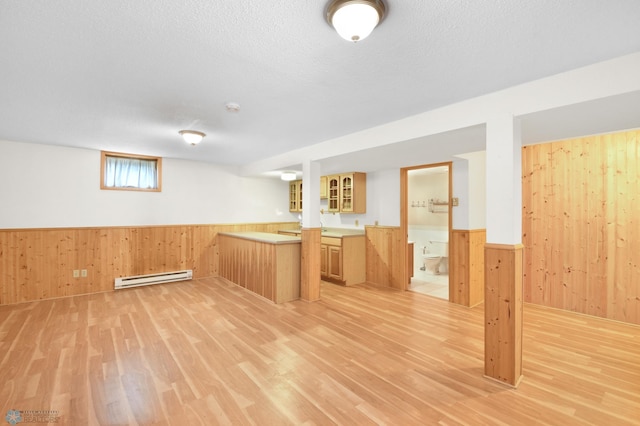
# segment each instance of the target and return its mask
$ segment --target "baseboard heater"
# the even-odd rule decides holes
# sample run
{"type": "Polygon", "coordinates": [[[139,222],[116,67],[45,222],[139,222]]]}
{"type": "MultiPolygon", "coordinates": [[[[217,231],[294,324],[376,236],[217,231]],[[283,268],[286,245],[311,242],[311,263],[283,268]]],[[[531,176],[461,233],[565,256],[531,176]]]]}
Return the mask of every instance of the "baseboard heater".
{"type": "Polygon", "coordinates": [[[125,277],[120,277],[115,279],[115,290],[119,289],[165,283],[192,279],[192,270],[184,270],[182,271],[177,271],[144,275],[125,277]]]}

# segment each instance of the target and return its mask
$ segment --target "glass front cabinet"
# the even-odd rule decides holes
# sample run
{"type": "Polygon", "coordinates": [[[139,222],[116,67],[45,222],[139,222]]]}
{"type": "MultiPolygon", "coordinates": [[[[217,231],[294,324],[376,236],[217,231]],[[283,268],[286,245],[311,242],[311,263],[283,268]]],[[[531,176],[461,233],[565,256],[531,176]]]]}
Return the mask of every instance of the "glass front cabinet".
{"type": "Polygon", "coordinates": [[[328,211],[332,212],[351,213],[366,213],[366,173],[353,172],[339,175],[333,175],[328,177],[328,211]]]}
{"type": "Polygon", "coordinates": [[[340,180],[340,176],[336,175],[327,177],[328,198],[328,212],[340,212],[340,207],[339,200],[340,202],[339,192],[340,180]]]}
{"type": "Polygon", "coordinates": [[[296,180],[289,182],[289,212],[302,212],[302,180],[296,180]]]}
{"type": "MultiPolygon", "coordinates": [[[[327,198],[327,211],[338,213],[356,213],[361,214],[366,213],[366,173],[356,172],[351,172],[338,175],[321,176],[321,199],[327,198]]],[[[294,212],[302,212],[302,180],[297,180],[289,182],[289,211],[294,212]]]]}

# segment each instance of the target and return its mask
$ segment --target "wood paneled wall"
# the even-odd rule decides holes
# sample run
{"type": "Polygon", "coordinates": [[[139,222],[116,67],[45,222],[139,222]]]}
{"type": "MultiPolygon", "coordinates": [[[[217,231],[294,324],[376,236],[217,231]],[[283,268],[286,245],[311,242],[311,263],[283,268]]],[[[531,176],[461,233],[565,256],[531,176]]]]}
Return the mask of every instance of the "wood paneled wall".
{"type": "Polygon", "coordinates": [[[379,285],[403,290],[407,288],[405,280],[407,264],[406,255],[406,250],[407,244],[400,227],[372,226],[365,226],[366,240],[366,281],[372,283],[379,285]]]}
{"type": "Polygon", "coordinates": [[[449,284],[449,301],[469,307],[471,307],[483,302],[484,298],[484,254],[486,239],[486,229],[478,229],[476,230],[452,230],[450,242],[449,275],[450,279],[449,284]]]}
{"type": "Polygon", "coordinates": [[[0,230],[0,304],[10,304],[29,301],[113,290],[114,279],[118,277],[187,269],[192,269],[196,278],[218,275],[218,258],[216,238],[218,232],[254,231],[275,232],[279,229],[298,227],[298,223],[281,223],[214,225],[191,225],[87,228],[12,229],[0,230]],[[71,272],[76,269],[87,269],[87,277],[74,278],[71,272]]]}
{"type": "Polygon", "coordinates": [[[524,301],[631,323],[640,324],[640,130],[636,130],[523,147],[523,243],[525,247],[524,258],[524,301]]]}

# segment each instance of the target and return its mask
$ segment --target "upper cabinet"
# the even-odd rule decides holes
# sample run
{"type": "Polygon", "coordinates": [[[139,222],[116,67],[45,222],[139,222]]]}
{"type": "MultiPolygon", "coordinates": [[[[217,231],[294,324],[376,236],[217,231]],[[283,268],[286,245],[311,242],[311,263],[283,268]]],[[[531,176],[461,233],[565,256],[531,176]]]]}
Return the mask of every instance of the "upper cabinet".
{"type": "MultiPolygon", "coordinates": [[[[327,199],[327,212],[350,213],[356,213],[361,214],[366,213],[366,173],[353,172],[338,175],[322,176],[320,180],[320,199],[327,199]]],[[[290,181],[289,192],[289,210],[292,212],[298,212],[302,211],[302,180],[290,181]]]]}
{"type": "Polygon", "coordinates": [[[340,212],[340,206],[339,199],[340,201],[339,193],[340,175],[334,175],[332,176],[327,176],[328,208],[328,212],[340,212]]]}
{"type": "Polygon", "coordinates": [[[351,213],[366,213],[366,173],[353,172],[337,175],[328,176],[328,211],[332,212],[351,213]]]}
{"type": "Polygon", "coordinates": [[[321,176],[320,181],[320,199],[327,199],[328,195],[327,186],[327,176],[321,176]]]}
{"type": "Polygon", "coordinates": [[[289,212],[302,212],[302,180],[296,180],[289,182],[289,212]]]}

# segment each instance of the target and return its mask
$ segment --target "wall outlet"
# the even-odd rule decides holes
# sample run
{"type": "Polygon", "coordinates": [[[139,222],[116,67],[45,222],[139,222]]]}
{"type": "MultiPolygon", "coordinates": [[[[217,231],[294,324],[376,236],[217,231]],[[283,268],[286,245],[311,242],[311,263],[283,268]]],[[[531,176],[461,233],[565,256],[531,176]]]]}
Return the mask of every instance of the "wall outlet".
{"type": "Polygon", "coordinates": [[[374,226],[378,226],[378,220],[376,220],[374,224],[374,226]]]}
{"type": "Polygon", "coordinates": [[[355,222],[355,226],[358,227],[359,226],[359,222],[356,218],[355,222]]]}
{"type": "Polygon", "coordinates": [[[81,277],[87,277],[87,269],[82,269],[81,272],[81,277]]]}
{"type": "Polygon", "coordinates": [[[80,271],[78,270],[73,270],[73,276],[74,278],[78,278],[80,275],[80,271]]]}
{"type": "Polygon", "coordinates": [[[458,206],[459,204],[459,198],[455,197],[453,197],[452,200],[452,206],[458,206]]]}

